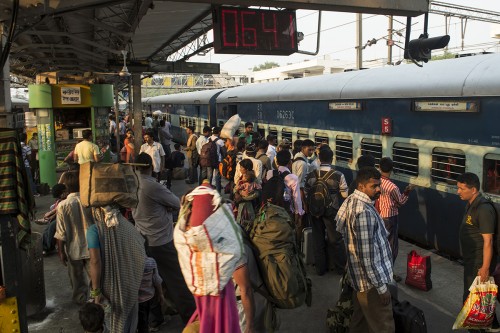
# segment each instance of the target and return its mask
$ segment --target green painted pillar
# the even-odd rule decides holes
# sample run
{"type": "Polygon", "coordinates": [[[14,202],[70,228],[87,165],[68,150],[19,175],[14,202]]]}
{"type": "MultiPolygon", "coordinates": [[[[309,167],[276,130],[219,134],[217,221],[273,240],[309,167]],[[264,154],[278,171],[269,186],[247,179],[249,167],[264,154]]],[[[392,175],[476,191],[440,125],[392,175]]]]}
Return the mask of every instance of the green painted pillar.
{"type": "MultiPolygon", "coordinates": [[[[107,84],[90,85],[92,109],[92,130],[94,142],[100,147],[110,146],[110,142],[108,116],[111,111],[111,109],[114,105],[114,94],[113,85],[107,84]]],[[[103,162],[111,162],[111,149],[107,149],[103,156],[103,162]]]]}
{"type": "Polygon", "coordinates": [[[40,173],[40,183],[46,183],[51,187],[57,183],[56,166],[55,146],[54,142],[55,138],[55,131],[53,125],[54,123],[52,105],[52,94],[51,85],[45,84],[41,85],[29,85],[29,108],[35,111],[37,119],[37,124],[39,151],[38,150],[40,173]]]}

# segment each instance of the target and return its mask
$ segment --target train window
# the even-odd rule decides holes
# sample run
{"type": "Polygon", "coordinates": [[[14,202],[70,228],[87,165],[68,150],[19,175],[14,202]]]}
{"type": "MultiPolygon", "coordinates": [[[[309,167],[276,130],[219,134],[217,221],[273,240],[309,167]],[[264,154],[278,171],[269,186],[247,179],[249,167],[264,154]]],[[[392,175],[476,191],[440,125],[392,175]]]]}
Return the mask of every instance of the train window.
{"type": "Polygon", "coordinates": [[[493,194],[500,195],[500,155],[496,154],[487,154],[484,158],[483,169],[484,167],[483,173],[484,177],[483,184],[483,188],[484,192],[493,194]]]}
{"type": "Polygon", "coordinates": [[[258,126],[257,131],[260,137],[265,138],[265,128],[262,126],[258,126]]]}
{"type": "Polygon", "coordinates": [[[442,182],[454,185],[456,184],[456,178],[461,174],[465,172],[465,163],[466,159],[463,151],[457,149],[443,148],[435,148],[432,153],[432,162],[431,177],[433,181],[438,182],[442,182]]]}
{"type": "Polygon", "coordinates": [[[375,158],[375,162],[377,167],[379,166],[380,159],[382,158],[382,144],[380,140],[374,139],[366,138],[361,140],[361,154],[364,155],[371,155],[375,158]]]}
{"type": "Polygon", "coordinates": [[[298,130],[297,133],[297,139],[303,140],[308,139],[309,139],[309,136],[308,131],[302,130],[298,130]]]}
{"type": "Polygon", "coordinates": [[[339,161],[348,161],[352,159],[353,155],[353,143],[352,138],[348,136],[338,135],[336,138],[336,146],[335,150],[336,160],[339,161]]]}
{"type": "Polygon", "coordinates": [[[323,132],[316,132],[315,135],[314,140],[317,147],[320,144],[329,144],[329,141],[328,134],[323,132]]]}
{"type": "Polygon", "coordinates": [[[278,132],[276,128],[274,127],[269,127],[269,133],[270,135],[274,135],[277,140],[278,138],[278,132]]]}
{"type": "Polygon", "coordinates": [[[290,141],[288,142],[292,142],[292,130],[289,128],[283,128],[282,131],[282,140],[286,139],[290,141]]]}
{"type": "Polygon", "coordinates": [[[403,174],[413,176],[418,176],[419,162],[419,150],[417,146],[413,144],[405,143],[395,143],[393,146],[392,155],[394,166],[394,172],[398,174],[403,174]]]}

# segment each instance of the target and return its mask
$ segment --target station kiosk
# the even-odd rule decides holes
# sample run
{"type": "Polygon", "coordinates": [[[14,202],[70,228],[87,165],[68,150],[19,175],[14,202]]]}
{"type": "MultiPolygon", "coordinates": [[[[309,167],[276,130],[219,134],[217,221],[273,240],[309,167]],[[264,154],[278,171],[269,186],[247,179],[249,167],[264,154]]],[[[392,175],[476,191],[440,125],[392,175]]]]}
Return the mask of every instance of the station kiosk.
{"type": "Polygon", "coordinates": [[[108,118],[114,103],[113,92],[113,86],[109,84],[82,85],[76,84],[38,84],[29,86],[29,108],[36,114],[39,149],[40,183],[46,183],[51,187],[57,183],[57,172],[67,171],[68,167],[63,161],[81,139],[83,130],[91,128],[93,135],[93,142],[102,148],[106,149],[104,160],[109,160],[109,145],[110,141],[109,130],[109,122],[108,118]]]}

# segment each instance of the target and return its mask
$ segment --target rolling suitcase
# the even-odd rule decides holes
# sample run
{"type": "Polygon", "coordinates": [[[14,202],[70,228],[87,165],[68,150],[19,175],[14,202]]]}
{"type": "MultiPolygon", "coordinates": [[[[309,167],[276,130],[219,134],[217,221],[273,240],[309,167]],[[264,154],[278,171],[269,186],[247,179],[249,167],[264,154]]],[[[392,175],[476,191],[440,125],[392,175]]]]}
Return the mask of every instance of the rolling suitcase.
{"type": "Polygon", "coordinates": [[[311,227],[307,227],[303,229],[302,254],[303,253],[304,262],[306,265],[310,265],[314,264],[313,244],[312,243],[312,229],[311,227]]]}

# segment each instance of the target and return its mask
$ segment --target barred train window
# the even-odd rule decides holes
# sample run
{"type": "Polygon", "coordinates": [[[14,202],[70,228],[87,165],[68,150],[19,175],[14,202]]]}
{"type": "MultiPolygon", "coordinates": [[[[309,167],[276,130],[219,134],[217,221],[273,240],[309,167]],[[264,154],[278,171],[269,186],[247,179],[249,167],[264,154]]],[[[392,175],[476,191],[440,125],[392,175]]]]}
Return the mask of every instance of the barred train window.
{"type": "Polygon", "coordinates": [[[483,170],[483,177],[484,175],[483,184],[483,188],[484,192],[497,195],[500,195],[500,154],[488,154],[484,157],[483,170]]]}
{"type": "Polygon", "coordinates": [[[456,180],[459,175],[465,172],[465,164],[466,158],[464,153],[462,150],[446,148],[434,148],[432,155],[432,160],[431,177],[433,181],[438,182],[444,182],[452,185],[456,185],[456,180]]]}
{"type": "Polygon", "coordinates": [[[277,140],[278,138],[278,132],[276,128],[274,127],[269,127],[269,133],[270,135],[274,135],[277,140]]]}
{"type": "Polygon", "coordinates": [[[353,158],[353,143],[352,138],[348,136],[338,135],[336,138],[336,146],[335,150],[336,160],[339,161],[347,161],[353,158]]]}
{"type": "Polygon", "coordinates": [[[265,129],[264,127],[259,125],[257,128],[257,131],[260,137],[265,138],[265,129]]]}
{"type": "Polygon", "coordinates": [[[314,140],[317,147],[319,144],[323,144],[323,143],[328,145],[329,143],[329,141],[328,134],[323,132],[316,132],[315,135],[314,140]]]}
{"type": "Polygon", "coordinates": [[[298,130],[297,133],[297,139],[304,140],[309,138],[309,135],[307,131],[302,130],[298,130]]]}
{"type": "Polygon", "coordinates": [[[394,169],[395,174],[403,174],[411,176],[418,176],[419,164],[419,150],[417,146],[413,144],[405,143],[395,143],[393,146],[392,154],[394,169]]]}
{"type": "Polygon", "coordinates": [[[382,144],[380,140],[367,138],[361,140],[361,155],[368,155],[368,154],[374,157],[375,158],[375,162],[377,167],[379,166],[380,160],[382,157],[382,144]]]}
{"type": "Polygon", "coordinates": [[[290,128],[283,128],[282,131],[282,140],[286,139],[290,141],[291,143],[292,141],[292,132],[290,128]]]}

